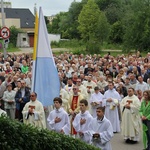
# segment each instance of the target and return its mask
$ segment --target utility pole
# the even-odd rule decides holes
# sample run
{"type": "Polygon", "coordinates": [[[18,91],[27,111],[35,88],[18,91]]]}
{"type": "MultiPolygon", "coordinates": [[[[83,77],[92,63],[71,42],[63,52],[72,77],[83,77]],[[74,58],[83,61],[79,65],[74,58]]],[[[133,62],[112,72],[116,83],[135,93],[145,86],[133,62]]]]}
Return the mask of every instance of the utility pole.
{"type": "Polygon", "coordinates": [[[36,16],[37,11],[36,2],[34,5],[34,15],[36,16]]]}
{"type": "MultiPolygon", "coordinates": [[[[4,11],[3,0],[1,0],[1,7],[2,21],[2,27],[6,26],[5,25],[4,11]]],[[[3,41],[3,51],[4,57],[6,60],[7,51],[6,53],[6,49],[5,38],[3,41]]]]}

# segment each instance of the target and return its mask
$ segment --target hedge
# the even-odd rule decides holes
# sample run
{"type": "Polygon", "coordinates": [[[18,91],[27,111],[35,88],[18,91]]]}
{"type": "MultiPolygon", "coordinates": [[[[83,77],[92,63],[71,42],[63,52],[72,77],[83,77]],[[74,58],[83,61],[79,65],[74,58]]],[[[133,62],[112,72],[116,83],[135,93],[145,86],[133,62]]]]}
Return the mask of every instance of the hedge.
{"type": "Polygon", "coordinates": [[[75,139],[71,137],[56,133],[47,129],[43,129],[39,130],[39,129],[32,126],[26,125],[17,121],[9,119],[9,118],[0,117],[0,150],[98,150],[98,148],[96,148],[83,142],[78,139],[75,139]]]}

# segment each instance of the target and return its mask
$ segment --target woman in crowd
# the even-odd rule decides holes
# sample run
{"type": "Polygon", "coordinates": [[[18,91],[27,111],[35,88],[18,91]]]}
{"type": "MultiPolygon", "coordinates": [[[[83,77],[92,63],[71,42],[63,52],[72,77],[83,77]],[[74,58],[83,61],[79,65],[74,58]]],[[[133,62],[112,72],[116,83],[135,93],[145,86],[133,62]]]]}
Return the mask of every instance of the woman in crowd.
{"type": "Polygon", "coordinates": [[[150,150],[150,90],[147,90],[143,92],[143,100],[141,104],[140,113],[143,125],[143,141],[145,150],[150,150]]]}

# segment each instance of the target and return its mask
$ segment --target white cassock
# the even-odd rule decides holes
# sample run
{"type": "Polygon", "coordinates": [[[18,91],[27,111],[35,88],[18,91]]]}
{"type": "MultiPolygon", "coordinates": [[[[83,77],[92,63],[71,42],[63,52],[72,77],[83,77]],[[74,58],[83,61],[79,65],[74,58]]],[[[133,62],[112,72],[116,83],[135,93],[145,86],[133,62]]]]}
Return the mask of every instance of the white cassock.
{"type": "MultiPolygon", "coordinates": [[[[89,88],[90,92],[89,94],[88,92],[87,99],[88,103],[90,98],[92,96],[90,95],[94,93],[94,88],[97,86],[95,82],[91,81],[91,82],[86,81],[82,84],[86,87],[87,91],[89,88]]],[[[89,111],[91,114],[91,106],[89,104],[89,111]]]]}
{"type": "Polygon", "coordinates": [[[110,121],[113,127],[113,131],[116,132],[120,132],[120,124],[118,110],[118,106],[117,108],[118,103],[115,102],[116,99],[118,102],[122,99],[121,98],[118,92],[114,89],[111,90],[107,90],[104,94],[104,99],[106,104],[105,113],[106,118],[110,121]],[[107,98],[108,99],[110,98],[114,100],[114,101],[110,102],[106,102],[107,98]]]}
{"type": "Polygon", "coordinates": [[[92,94],[89,101],[90,101],[91,109],[91,113],[93,117],[96,117],[97,116],[96,111],[96,109],[100,106],[105,106],[105,102],[103,101],[104,95],[99,92],[98,94],[94,93],[92,94]]]}
{"type": "Polygon", "coordinates": [[[110,141],[114,134],[113,133],[113,129],[111,124],[109,120],[104,116],[105,117],[101,120],[98,120],[97,117],[92,119],[92,121],[90,125],[90,132],[92,137],[94,135],[92,134],[99,133],[100,137],[99,139],[95,140],[92,138],[92,144],[97,147],[101,148],[101,150],[112,150],[110,141]]]}
{"type": "Polygon", "coordinates": [[[36,127],[45,128],[46,128],[46,123],[44,110],[43,106],[41,102],[37,100],[33,101],[31,101],[27,103],[26,104],[24,107],[22,112],[23,116],[23,122],[26,124],[30,124],[36,127]],[[29,113],[29,109],[31,108],[33,109],[33,113],[31,116],[29,113]]]}
{"type": "Polygon", "coordinates": [[[50,130],[56,131],[56,132],[60,133],[62,129],[64,132],[64,134],[69,135],[70,131],[70,122],[67,112],[62,108],[57,109],[59,110],[55,109],[49,113],[49,115],[47,119],[50,130]],[[55,123],[55,118],[57,117],[61,119],[61,121],[57,123],[55,123]]]}
{"type": "Polygon", "coordinates": [[[140,101],[137,96],[133,95],[134,96],[127,96],[123,99],[122,100],[120,104],[120,106],[122,114],[122,122],[121,124],[122,134],[124,137],[124,139],[129,139],[135,141],[139,141],[140,137],[140,131],[141,125],[141,121],[139,112],[140,106],[141,105],[140,101]],[[124,106],[129,103],[128,102],[128,101],[132,101],[130,103],[130,109],[125,108],[124,106]]]}
{"type": "Polygon", "coordinates": [[[85,142],[89,144],[91,143],[91,135],[89,131],[90,122],[91,122],[93,118],[89,112],[90,111],[84,111],[86,112],[82,114],[81,112],[78,114],[76,116],[73,122],[73,126],[75,129],[77,133],[81,132],[85,135],[83,136],[82,137],[78,135],[79,138],[85,142]],[[81,125],[80,122],[81,118],[84,119],[86,119],[86,122],[85,123],[81,125]]]}
{"type": "Polygon", "coordinates": [[[69,106],[69,96],[68,92],[64,89],[61,89],[60,92],[60,96],[62,100],[62,106],[66,112],[68,112],[69,106]]]}

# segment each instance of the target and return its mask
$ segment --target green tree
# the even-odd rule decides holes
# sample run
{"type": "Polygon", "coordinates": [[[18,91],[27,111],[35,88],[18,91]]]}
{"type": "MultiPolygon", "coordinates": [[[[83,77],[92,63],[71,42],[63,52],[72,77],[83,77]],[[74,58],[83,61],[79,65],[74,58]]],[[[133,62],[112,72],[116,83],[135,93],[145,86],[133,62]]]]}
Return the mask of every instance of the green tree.
{"type": "Polygon", "coordinates": [[[12,46],[16,47],[16,45],[18,33],[22,32],[24,32],[14,26],[12,26],[8,29],[10,29],[10,36],[9,40],[12,45],[12,46]]]}
{"type": "Polygon", "coordinates": [[[66,21],[68,22],[68,25],[66,30],[69,36],[69,39],[76,38],[80,38],[80,34],[77,28],[79,24],[78,23],[78,17],[82,8],[82,6],[80,2],[72,2],[70,7],[68,13],[66,21]]]}
{"type": "Polygon", "coordinates": [[[47,16],[44,16],[46,24],[47,26],[49,24],[49,20],[48,20],[47,16]]]}
{"type": "Polygon", "coordinates": [[[62,19],[63,21],[63,19],[67,14],[67,12],[60,12],[60,13],[56,15],[52,21],[52,24],[48,26],[48,32],[51,33],[57,34],[61,34],[62,31],[61,30],[60,23],[62,19]]]}
{"type": "Polygon", "coordinates": [[[123,42],[124,29],[123,31],[123,25],[121,21],[119,21],[115,22],[111,27],[111,31],[110,36],[109,38],[112,43],[118,43],[116,44],[121,43],[123,42]]]}
{"type": "Polygon", "coordinates": [[[84,0],[80,2],[72,2],[70,6],[69,11],[68,11],[66,16],[63,17],[65,18],[61,18],[61,22],[60,20],[59,27],[60,27],[62,32],[62,36],[63,38],[76,39],[80,39],[80,34],[78,29],[77,28],[79,24],[78,21],[78,17],[83,7],[83,4],[84,6],[87,2],[87,0],[84,0]]]}
{"type": "Polygon", "coordinates": [[[110,5],[113,5],[117,7],[120,6],[121,2],[120,0],[95,0],[96,3],[101,11],[105,11],[110,5]]]}
{"type": "Polygon", "coordinates": [[[82,11],[81,9],[81,13],[79,15],[78,20],[79,24],[78,29],[81,34],[82,39],[85,41],[89,41],[90,39],[94,39],[95,37],[96,32],[96,28],[98,25],[98,21],[97,21],[99,17],[100,13],[100,11],[97,5],[94,1],[95,0],[88,0],[87,4],[84,5],[82,11]]]}
{"type": "Polygon", "coordinates": [[[112,24],[121,19],[123,15],[123,13],[122,4],[120,0],[95,0],[96,4],[98,5],[100,10],[104,12],[105,12],[105,14],[109,23],[112,24]]]}
{"type": "Polygon", "coordinates": [[[125,49],[129,49],[144,50],[149,50],[150,48],[150,1],[148,0],[142,0],[144,1],[138,0],[134,0],[131,5],[130,14],[128,13],[126,13],[124,21],[125,21],[124,23],[125,34],[124,37],[124,45],[125,49]],[[126,23],[125,22],[128,22],[128,24],[126,23]]]}
{"type": "Polygon", "coordinates": [[[96,30],[97,28],[96,35],[96,39],[101,43],[99,44],[103,44],[104,41],[107,41],[108,38],[110,33],[110,26],[108,22],[104,12],[101,12],[99,16],[98,21],[97,27],[96,30]]]}

